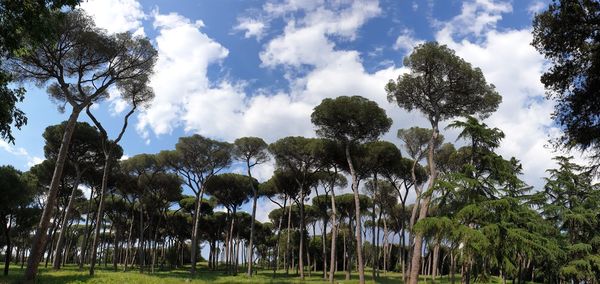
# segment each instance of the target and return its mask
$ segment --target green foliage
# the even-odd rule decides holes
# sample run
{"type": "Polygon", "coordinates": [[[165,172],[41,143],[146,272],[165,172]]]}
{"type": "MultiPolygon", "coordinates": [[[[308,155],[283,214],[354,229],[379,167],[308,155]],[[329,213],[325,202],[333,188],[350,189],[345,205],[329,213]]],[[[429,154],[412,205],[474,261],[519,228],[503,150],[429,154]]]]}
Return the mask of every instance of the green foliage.
{"type": "Polygon", "coordinates": [[[340,96],[333,99],[327,98],[314,108],[311,118],[312,123],[317,127],[316,131],[319,136],[339,141],[345,143],[361,143],[375,140],[380,136],[388,131],[393,121],[386,115],[385,111],[374,102],[359,96],[340,96]]]}
{"type": "Polygon", "coordinates": [[[598,95],[600,88],[600,37],[598,33],[600,29],[600,2],[593,0],[574,1],[568,0],[553,0],[546,10],[536,16],[533,22],[533,38],[532,45],[553,64],[541,77],[541,81],[549,92],[549,97],[556,99],[554,118],[565,132],[560,142],[569,148],[592,149],[597,159],[600,145],[600,123],[598,119],[600,112],[600,99],[598,95]]]}
{"type": "Polygon", "coordinates": [[[416,47],[412,53],[404,59],[404,65],[412,71],[399,76],[397,81],[390,80],[385,88],[388,95],[388,100],[397,102],[400,107],[410,111],[419,109],[431,122],[436,124],[441,121],[456,117],[477,114],[484,116],[496,110],[501,100],[501,96],[496,92],[494,86],[487,83],[480,69],[472,66],[461,58],[455,55],[454,51],[444,45],[440,45],[436,42],[427,42],[416,47]]]}

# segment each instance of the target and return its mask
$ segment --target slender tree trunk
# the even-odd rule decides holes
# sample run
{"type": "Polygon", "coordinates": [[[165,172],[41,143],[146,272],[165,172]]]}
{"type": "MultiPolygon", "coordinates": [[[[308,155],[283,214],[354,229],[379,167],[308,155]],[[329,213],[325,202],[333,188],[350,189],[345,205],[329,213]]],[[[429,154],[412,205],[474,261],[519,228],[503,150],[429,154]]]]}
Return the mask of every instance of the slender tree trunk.
{"type": "Polygon", "coordinates": [[[60,269],[61,261],[62,251],[64,244],[64,240],[66,232],[66,227],[69,221],[70,215],[75,197],[80,181],[81,176],[82,174],[79,169],[79,165],[74,165],[76,171],[76,175],[75,179],[73,183],[73,187],[64,215],[61,226],[61,229],[59,234],[54,257],[53,265],[53,269],[57,270],[60,269]]]}
{"type": "Polygon", "coordinates": [[[305,228],[304,205],[304,188],[302,185],[300,188],[300,221],[299,254],[299,261],[298,261],[300,273],[300,279],[304,281],[304,260],[303,256],[304,244],[304,232],[305,228]]]}
{"type": "Polygon", "coordinates": [[[5,259],[4,276],[7,276],[9,272],[10,260],[12,252],[10,233],[10,232],[12,224],[12,214],[9,214],[9,218],[8,225],[6,226],[4,231],[5,235],[6,246],[5,255],[5,259]]]}
{"type": "Polygon", "coordinates": [[[203,185],[202,185],[199,196],[197,196],[195,216],[194,217],[194,223],[192,235],[190,260],[191,258],[191,269],[190,271],[193,276],[196,272],[196,268],[198,245],[198,233],[201,211],[202,201],[205,189],[203,185]]]}
{"type": "Polygon", "coordinates": [[[77,120],[82,108],[78,106],[73,108],[70,116],[65,127],[65,131],[62,138],[50,186],[45,206],[33,240],[30,254],[28,260],[27,268],[25,272],[25,280],[28,282],[32,282],[36,277],[39,264],[45,247],[48,229],[57,199],[58,189],[62,176],[68,150],[77,120]]]}
{"type": "MultiPolygon", "coordinates": [[[[273,276],[275,276],[276,272],[279,267],[279,262],[280,246],[281,234],[281,230],[283,219],[284,211],[283,211],[279,219],[278,229],[277,236],[277,245],[276,243],[277,248],[277,252],[275,256],[275,266],[273,272],[273,276]]],[[[287,204],[288,196],[286,195],[282,209],[284,210],[287,204]]]]}
{"type": "Polygon", "coordinates": [[[345,148],[346,156],[352,178],[352,189],[354,193],[355,208],[356,228],[356,251],[358,263],[359,283],[364,284],[365,283],[364,270],[363,256],[362,251],[362,236],[360,209],[360,203],[358,187],[358,178],[356,173],[351,159],[350,150],[350,146],[348,143],[345,148]]]}
{"type": "MultiPolygon", "coordinates": [[[[326,241],[326,236],[327,222],[327,218],[323,218],[322,223],[323,221],[322,238],[322,248],[323,268],[323,279],[326,280],[327,278],[327,260],[326,241]]],[[[326,197],[327,199],[327,194],[326,197]]]]}
{"type": "Polygon", "coordinates": [[[93,201],[94,191],[94,187],[91,187],[89,203],[88,204],[88,211],[86,214],[86,219],[85,228],[83,234],[84,234],[81,246],[81,248],[79,266],[79,271],[83,270],[83,267],[86,255],[88,239],[89,234],[88,233],[89,228],[88,228],[90,217],[93,201]]]}
{"type": "Polygon", "coordinates": [[[131,222],[129,230],[127,244],[127,248],[125,252],[124,265],[124,271],[128,271],[128,257],[129,257],[132,244],[132,236],[134,221],[134,212],[132,208],[131,222]]]}
{"type": "Polygon", "coordinates": [[[251,171],[250,161],[247,159],[247,172],[250,179],[250,183],[253,191],[253,204],[252,211],[250,237],[247,252],[248,265],[247,270],[247,276],[252,277],[253,254],[253,244],[255,225],[256,211],[258,194],[257,190],[254,186],[251,171]]]}
{"type": "MultiPolygon", "coordinates": [[[[414,238],[414,245],[411,262],[409,284],[417,284],[418,280],[420,263],[421,261],[421,254],[423,238],[422,234],[420,232],[416,232],[414,238]]],[[[427,190],[428,191],[432,188],[437,176],[437,172],[434,157],[434,143],[438,136],[438,132],[437,123],[432,122],[432,136],[429,142],[428,151],[428,162],[430,174],[427,190]]],[[[422,198],[422,202],[420,205],[419,216],[418,220],[426,219],[429,204],[431,199],[431,194],[429,194],[422,198]]]]}
{"type": "Polygon", "coordinates": [[[335,198],[334,183],[332,183],[331,192],[331,201],[332,209],[331,224],[332,222],[331,229],[331,238],[330,259],[330,263],[329,282],[332,284],[334,283],[334,279],[335,273],[337,266],[336,243],[338,225],[337,218],[337,211],[336,207],[335,198]]]}
{"type": "Polygon", "coordinates": [[[291,196],[290,199],[290,205],[288,209],[287,229],[286,251],[285,263],[286,269],[286,275],[290,274],[289,273],[289,267],[288,265],[290,261],[290,255],[291,251],[290,246],[290,240],[291,220],[291,211],[292,207],[291,196]]]}
{"type": "Polygon", "coordinates": [[[143,218],[143,206],[140,200],[140,218],[139,239],[138,243],[139,263],[140,268],[139,266],[140,273],[144,273],[144,262],[145,262],[144,258],[143,237],[144,233],[143,218]]]}
{"type": "Polygon", "coordinates": [[[432,260],[432,279],[435,281],[436,278],[438,273],[438,266],[440,249],[440,245],[438,241],[437,240],[434,246],[432,260]]]}
{"type": "Polygon", "coordinates": [[[96,219],[96,226],[92,246],[91,255],[91,259],[89,273],[90,276],[93,276],[97,257],[97,249],[100,239],[100,228],[103,220],[104,214],[104,201],[106,193],[108,178],[110,167],[110,160],[112,157],[112,149],[107,151],[105,155],[105,160],[103,173],[102,184],[100,194],[100,199],[97,212],[96,219]]]}

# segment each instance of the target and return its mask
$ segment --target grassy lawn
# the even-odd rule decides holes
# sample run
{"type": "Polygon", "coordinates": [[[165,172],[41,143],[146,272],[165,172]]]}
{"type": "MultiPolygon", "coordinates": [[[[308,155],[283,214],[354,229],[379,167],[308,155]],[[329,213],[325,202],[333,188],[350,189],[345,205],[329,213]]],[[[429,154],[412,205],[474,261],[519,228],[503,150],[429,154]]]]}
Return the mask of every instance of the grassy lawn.
{"type": "MultiPolygon", "coordinates": [[[[53,271],[50,269],[40,268],[40,274],[38,278],[38,283],[117,283],[121,284],[134,283],[224,283],[329,283],[322,280],[322,275],[318,272],[302,281],[294,274],[286,276],[283,271],[279,271],[277,275],[273,277],[272,271],[262,270],[256,275],[251,278],[248,277],[242,272],[235,276],[231,276],[225,275],[223,271],[209,271],[203,263],[200,270],[195,277],[191,277],[188,271],[184,270],[179,270],[163,271],[152,274],[141,274],[137,271],[123,272],[121,271],[115,272],[109,269],[105,269],[102,265],[98,268],[94,277],[90,277],[87,270],[82,271],[78,271],[77,267],[73,265],[68,266],[58,271],[53,271]]],[[[401,273],[387,273],[387,275],[383,275],[375,281],[371,278],[370,271],[367,271],[366,279],[368,283],[402,283],[401,277],[401,273]]],[[[23,272],[20,268],[15,266],[11,268],[10,272],[8,277],[0,276],[0,283],[20,283],[23,272]]],[[[344,272],[339,272],[336,276],[336,283],[358,283],[358,275],[354,272],[350,280],[346,281],[344,272]]],[[[435,283],[450,283],[448,277],[443,277],[435,283]]],[[[460,283],[460,276],[457,274],[456,283],[460,283]]],[[[423,281],[419,283],[427,283],[423,281]]],[[[497,281],[495,283],[501,283],[497,281]]]]}

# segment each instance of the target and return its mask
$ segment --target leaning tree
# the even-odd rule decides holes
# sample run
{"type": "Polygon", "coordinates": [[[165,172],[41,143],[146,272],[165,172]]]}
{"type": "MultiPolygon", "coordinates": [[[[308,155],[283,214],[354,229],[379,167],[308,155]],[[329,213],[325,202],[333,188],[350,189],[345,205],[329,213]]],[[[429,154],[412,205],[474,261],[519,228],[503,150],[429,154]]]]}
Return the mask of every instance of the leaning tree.
{"type": "MultiPolygon", "coordinates": [[[[396,81],[390,80],[385,88],[390,102],[396,102],[400,107],[409,111],[417,110],[424,114],[430,122],[432,131],[428,147],[429,182],[420,202],[418,221],[424,219],[427,215],[428,208],[431,198],[431,190],[437,176],[437,171],[434,159],[435,142],[439,135],[439,123],[446,120],[456,117],[477,114],[485,116],[496,110],[502,98],[495,90],[494,85],[487,83],[480,68],[474,68],[445,45],[441,45],[436,42],[427,42],[416,47],[409,57],[404,58],[404,64],[410,71],[399,76],[396,81]]],[[[417,284],[420,267],[423,235],[417,231],[414,236],[415,244],[413,250],[409,278],[410,284],[417,284]]]]}
{"type": "Polygon", "coordinates": [[[71,112],[65,128],[46,204],[34,238],[25,276],[26,280],[33,280],[36,276],[39,263],[47,238],[47,232],[54,207],[70,142],[79,114],[90,104],[105,99],[110,88],[122,90],[133,80],[139,80],[141,84],[146,84],[155,62],[157,53],[148,40],[140,37],[134,37],[129,33],[110,35],[95,26],[91,18],[77,10],[67,14],[55,22],[55,27],[51,35],[40,43],[25,46],[22,55],[10,63],[17,79],[23,81],[32,81],[46,86],[51,97],[58,102],[71,107],[71,112]]]}
{"type": "Polygon", "coordinates": [[[374,102],[359,96],[341,96],[334,99],[326,98],[314,110],[311,116],[311,120],[317,128],[316,132],[320,136],[327,138],[333,139],[340,142],[345,151],[345,156],[352,179],[352,189],[354,193],[355,201],[355,212],[357,225],[356,234],[359,278],[360,284],[365,283],[362,249],[361,225],[358,180],[358,174],[354,166],[351,150],[356,144],[377,140],[379,136],[387,132],[392,124],[392,120],[386,115],[385,111],[374,102]]]}

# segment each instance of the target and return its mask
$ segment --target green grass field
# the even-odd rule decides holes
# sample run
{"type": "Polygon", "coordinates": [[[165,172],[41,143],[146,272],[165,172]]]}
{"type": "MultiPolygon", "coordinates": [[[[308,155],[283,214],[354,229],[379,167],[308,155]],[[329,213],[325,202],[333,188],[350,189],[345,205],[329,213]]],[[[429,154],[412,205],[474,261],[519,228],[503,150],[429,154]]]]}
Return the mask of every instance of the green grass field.
{"type": "MultiPolygon", "coordinates": [[[[120,271],[116,272],[111,269],[106,269],[102,266],[98,267],[95,277],[90,277],[87,270],[79,271],[76,266],[72,265],[64,268],[59,271],[53,271],[50,269],[40,268],[40,273],[38,279],[38,283],[117,283],[121,284],[136,283],[150,283],[148,284],[171,283],[329,283],[322,280],[322,274],[318,272],[302,281],[295,275],[291,273],[287,277],[283,271],[279,271],[274,277],[272,271],[262,270],[256,275],[251,278],[247,277],[244,273],[240,273],[236,276],[225,275],[223,271],[209,271],[204,264],[195,277],[191,277],[188,271],[182,270],[161,271],[153,274],[141,274],[137,271],[124,272],[120,271]]],[[[402,283],[401,277],[401,273],[387,273],[387,275],[383,275],[375,281],[371,278],[370,270],[368,270],[366,275],[367,283],[402,283]]],[[[9,277],[0,276],[0,283],[20,283],[23,272],[19,267],[15,266],[10,269],[9,277]]],[[[352,274],[351,280],[347,281],[343,272],[339,272],[336,276],[336,283],[358,283],[358,275],[355,273],[352,274]]],[[[443,284],[450,283],[450,279],[446,276],[438,279],[435,283],[443,284]]],[[[460,276],[456,275],[456,283],[460,283],[460,276]]],[[[432,283],[429,278],[427,282],[423,279],[422,283],[432,283]]],[[[501,283],[495,279],[496,281],[491,283],[501,283]]]]}

